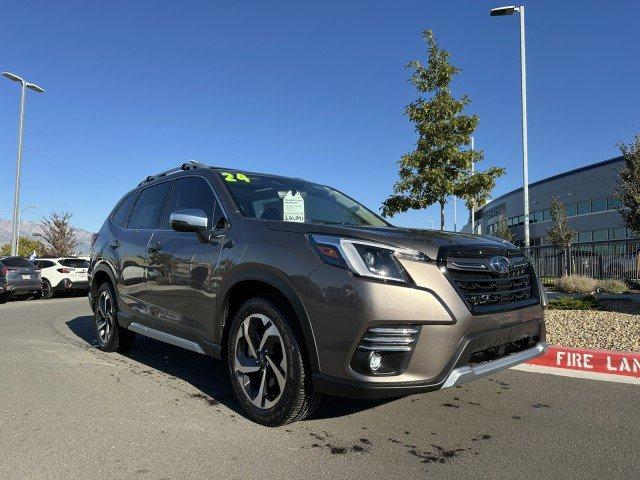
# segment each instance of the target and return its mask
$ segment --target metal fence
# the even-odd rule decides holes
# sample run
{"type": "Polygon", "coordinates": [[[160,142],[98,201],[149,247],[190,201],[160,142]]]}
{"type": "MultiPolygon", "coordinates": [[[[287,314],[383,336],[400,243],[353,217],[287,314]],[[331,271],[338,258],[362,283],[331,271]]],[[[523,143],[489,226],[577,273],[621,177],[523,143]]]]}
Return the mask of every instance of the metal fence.
{"type": "Polygon", "coordinates": [[[640,239],[632,239],[630,240],[622,240],[577,244],[573,245],[565,252],[553,246],[546,246],[530,247],[530,258],[538,275],[542,277],[557,277],[566,273],[576,275],[582,275],[594,278],[640,279],[640,239]]]}

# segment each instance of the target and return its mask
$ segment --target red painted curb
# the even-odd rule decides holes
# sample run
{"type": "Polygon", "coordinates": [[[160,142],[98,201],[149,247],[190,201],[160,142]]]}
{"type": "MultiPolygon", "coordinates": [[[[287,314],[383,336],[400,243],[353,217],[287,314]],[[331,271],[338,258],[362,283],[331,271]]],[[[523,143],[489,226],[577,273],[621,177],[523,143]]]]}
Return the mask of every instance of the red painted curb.
{"type": "Polygon", "coordinates": [[[640,353],[608,351],[604,350],[584,349],[571,348],[558,346],[550,346],[544,354],[526,363],[528,364],[582,371],[603,373],[635,377],[640,379],[640,353]]]}

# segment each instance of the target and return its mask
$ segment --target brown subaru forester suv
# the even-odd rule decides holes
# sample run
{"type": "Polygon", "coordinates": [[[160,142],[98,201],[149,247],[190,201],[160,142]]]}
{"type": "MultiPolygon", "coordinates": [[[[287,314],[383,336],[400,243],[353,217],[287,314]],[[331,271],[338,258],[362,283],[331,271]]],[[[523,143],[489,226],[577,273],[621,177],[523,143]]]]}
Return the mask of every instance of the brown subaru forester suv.
{"type": "Polygon", "coordinates": [[[100,349],[116,352],[130,347],[137,333],[226,361],[235,396],[250,418],[265,425],[279,425],[304,418],[312,412],[324,394],[372,398],[401,396],[459,385],[539,356],[545,349],[544,291],[525,255],[511,244],[492,237],[394,227],[358,202],[330,187],[300,179],[217,168],[189,161],[177,168],[147,178],[121,199],[94,238],[91,255],[89,300],[95,314],[95,330],[100,349]]]}

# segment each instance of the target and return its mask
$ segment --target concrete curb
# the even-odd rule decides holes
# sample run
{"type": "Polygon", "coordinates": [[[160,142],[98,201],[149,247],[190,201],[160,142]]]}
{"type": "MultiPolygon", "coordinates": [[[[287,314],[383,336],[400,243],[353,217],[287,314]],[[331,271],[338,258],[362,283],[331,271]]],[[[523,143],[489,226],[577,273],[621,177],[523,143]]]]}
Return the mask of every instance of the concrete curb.
{"type": "Polygon", "coordinates": [[[544,354],[528,362],[525,364],[561,369],[638,378],[640,380],[640,353],[610,351],[604,350],[571,348],[558,346],[550,346],[544,354]]]}

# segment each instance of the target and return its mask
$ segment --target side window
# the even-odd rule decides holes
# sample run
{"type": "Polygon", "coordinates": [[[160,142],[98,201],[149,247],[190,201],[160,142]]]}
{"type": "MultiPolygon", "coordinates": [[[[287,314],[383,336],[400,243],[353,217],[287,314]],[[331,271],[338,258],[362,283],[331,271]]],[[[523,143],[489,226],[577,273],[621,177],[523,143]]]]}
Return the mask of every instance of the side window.
{"type": "Polygon", "coordinates": [[[134,192],[136,193],[131,194],[124,200],[113,214],[111,218],[111,221],[118,226],[122,228],[126,228],[126,222],[130,212],[138,197],[139,192],[134,192]]]}
{"type": "Polygon", "coordinates": [[[209,185],[204,179],[197,177],[185,177],[177,179],[169,199],[162,224],[164,229],[169,229],[169,218],[171,213],[179,210],[190,209],[200,209],[204,211],[208,218],[208,227],[213,228],[218,219],[217,216],[221,216],[222,212],[218,205],[214,194],[209,185]]]}
{"type": "Polygon", "coordinates": [[[137,229],[153,229],[157,228],[166,195],[172,182],[164,182],[144,189],[140,195],[134,207],[128,224],[128,228],[137,229]]]}

